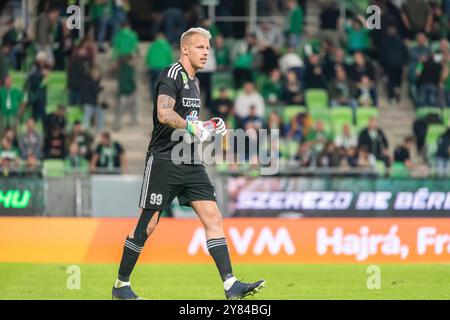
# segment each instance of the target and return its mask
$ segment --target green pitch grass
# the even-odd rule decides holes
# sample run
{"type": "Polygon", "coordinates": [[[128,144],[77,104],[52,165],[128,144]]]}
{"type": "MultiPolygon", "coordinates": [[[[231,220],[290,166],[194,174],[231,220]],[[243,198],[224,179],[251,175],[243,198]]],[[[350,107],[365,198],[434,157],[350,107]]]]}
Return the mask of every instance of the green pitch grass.
{"type": "MultiPolygon", "coordinates": [[[[450,265],[379,265],[381,272],[381,289],[367,289],[367,265],[235,265],[234,270],[237,277],[247,281],[255,281],[262,278],[267,280],[267,286],[263,292],[247,299],[424,299],[450,299],[450,265]]],[[[117,265],[79,265],[81,272],[81,289],[67,289],[67,283],[70,276],[67,272],[68,265],[54,264],[16,264],[2,263],[0,267],[0,299],[110,299],[112,286],[116,277],[117,265]]],[[[224,299],[222,285],[215,266],[211,265],[138,265],[132,277],[133,287],[138,294],[147,299],[224,299]]]]}

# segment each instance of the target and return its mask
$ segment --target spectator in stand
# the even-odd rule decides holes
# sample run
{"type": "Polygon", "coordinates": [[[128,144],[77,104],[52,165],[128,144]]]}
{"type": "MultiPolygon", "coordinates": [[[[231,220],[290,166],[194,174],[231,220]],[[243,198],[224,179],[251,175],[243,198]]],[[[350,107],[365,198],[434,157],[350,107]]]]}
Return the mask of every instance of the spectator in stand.
{"type": "Polygon", "coordinates": [[[430,38],[434,40],[446,39],[449,34],[449,25],[448,16],[444,14],[443,10],[441,5],[435,2],[430,2],[431,9],[432,13],[432,19],[431,30],[429,34],[430,38]]]}
{"type": "Polygon", "coordinates": [[[248,81],[244,83],[243,91],[239,93],[235,101],[234,112],[237,117],[238,127],[242,128],[243,124],[242,121],[250,115],[252,105],[255,109],[255,115],[259,117],[264,117],[265,107],[264,100],[260,93],[255,90],[255,86],[253,82],[248,81]]]}
{"type": "Polygon", "coordinates": [[[369,52],[370,46],[369,30],[365,27],[366,23],[364,18],[361,16],[355,16],[351,21],[351,25],[347,29],[347,45],[348,51],[352,54],[359,51],[367,54],[369,52]]]}
{"type": "Polygon", "coordinates": [[[52,127],[49,133],[47,133],[44,142],[44,159],[59,159],[63,160],[66,156],[66,137],[60,126],[57,125],[52,127]]]}
{"type": "Polygon", "coordinates": [[[128,20],[128,13],[131,9],[130,2],[129,0],[115,0],[113,10],[113,24],[111,33],[113,37],[117,31],[124,22],[128,20]]]}
{"type": "Polygon", "coordinates": [[[280,134],[281,137],[283,134],[283,126],[281,117],[275,112],[271,112],[268,117],[267,124],[267,128],[269,131],[272,130],[280,130],[279,134],[280,134]]]}
{"type": "Polygon", "coordinates": [[[165,9],[161,14],[162,19],[161,20],[160,30],[162,30],[170,43],[173,47],[177,46],[182,33],[186,30],[188,23],[183,12],[182,8],[172,6],[165,9]]]}
{"type": "Polygon", "coordinates": [[[215,116],[215,117],[219,117],[225,120],[232,114],[233,110],[233,102],[230,98],[229,90],[225,87],[221,87],[219,93],[219,97],[212,102],[211,114],[215,116]]]}
{"type": "Polygon", "coordinates": [[[1,140],[0,149],[0,166],[3,176],[8,176],[10,170],[14,170],[19,168],[20,162],[20,153],[17,147],[14,146],[11,140],[4,136],[1,140]]]}
{"type": "Polygon", "coordinates": [[[10,50],[10,45],[6,44],[1,44],[0,51],[0,85],[3,85],[3,79],[8,75],[8,71],[9,65],[8,58],[10,54],[11,48],[10,50]]]}
{"type": "Polygon", "coordinates": [[[330,101],[332,107],[337,106],[350,106],[356,109],[356,102],[353,97],[355,94],[355,89],[351,81],[347,77],[345,70],[341,67],[336,67],[336,79],[332,80],[329,87],[330,101]]]}
{"type": "Polygon", "coordinates": [[[64,132],[65,130],[66,125],[65,110],[65,106],[63,105],[58,105],[57,109],[52,113],[47,116],[45,121],[44,128],[45,134],[46,136],[50,135],[51,132],[53,128],[58,127],[64,132]]]}
{"type": "Polygon", "coordinates": [[[6,27],[7,29],[2,38],[2,44],[10,47],[11,49],[9,57],[9,65],[12,69],[17,70],[21,70],[23,61],[26,55],[26,50],[31,42],[25,30],[24,30],[22,22],[19,20],[10,19],[8,22],[6,27]]]}
{"type": "Polygon", "coordinates": [[[233,67],[234,83],[236,89],[240,88],[244,82],[253,81],[253,67],[255,58],[258,52],[257,39],[255,35],[250,33],[245,36],[246,39],[238,40],[233,47],[231,53],[231,59],[233,67]]]}
{"type": "Polygon", "coordinates": [[[200,85],[200,94],[205,96],[204,103],[205,106],[211,106],[211,94],[212,90],[211,85],[211,78],[213,73],[217,72],[217,64],[215,56],[214,48],[210,48],[210,51],[204,68],[199,70],[196,74],[198,80],[200,85]]]}
{"type": "Polygon", "coordinates": [[[409,136],[404,139],[404,140],[403,144],[397,147],[394,152],[394,162],[399,162],[404,164],[408,169],[413,169],[414,165],[411,159],[411,153],[413,149],[415,144],[415,140],[413,136],[409,136]]]}
{"type": "Polygon", "coordinates": [[[282,98],[282,90],[283,88],[281,80],[281,73],[279,69],[273,69],[270,74],[270,78],[264,78],[261,87],[261,93],[267,105],[280,105],[282,98]]]}
{"type": "MultiPolygon", "coordinates": [[[[84,38],[80,40],[78,47],[81,47],[85,48],[90,64],[92,67],[95,63],[97,58],[97,46],[91,34],[87,34],[84,38]]],[[[76,51],[76,47],[74,47],[72,51],[71,49],[70,55],[73,56],[76,51]]]]}
{"type": "Polygon", "coordinates": [[[53,67],[55,61],[53,53],[54,36],[58,21],[60,12],[57,7],[51,7],[46,11],[42,12],[37,19],[36,33],[35,44],[38,51],[42,51],[46,53],[46,63],[53,67]]]}
{"type": "Polygon", "coordinates": [[[443,56],[442,65],[443,68],[442,73],[443,95],[443,99],[442,104],[445,107],[450,107],[450,52],[446,52],[443,56]]]}
{"type": "Polygon", "coordinates": [[[279,66],[281,71],[283,75],[287,75],[288,71],[292,71],[296,72],[298,78],[301,79],[303,72],[304,65],[302,60],[299,55],[295,52],[295,48],[289,47],[286,53],[280,57],[279,62],[279,66]]]}
{"type": "Polygon", "coordinates": [[[364,146],[367,150],[367,151],[375,156],[377,160],[381,160],[385,163],[386,167],[390,167],[390,159],[388,147],[388,141],[382,129],[378,127],[377,121],[375,117],[371,117],[369,120],[368,127],[362,130],[358,138],[358,147],[364,146]]]}
{"type": "Polygon", "coordinates": [[[40,160],[42,157],[43,140],[41,135],[36,131],[35,124],[34,120],[31,118],[26,121],[26,131],[19,137],[18,141],[22,159],[26,160],[32,157],[40,160]]]}
{"type": "Polygon", "coordinates": [[[351,71],[351,69],[349,65],[345,62],[345,51],[341,48],[338,47],[334,49],[334,54],[332,58],[324,64],[324,70],[327,80],[328,81],[332,81],[336,76],[336,72],[338,68],[342,68],[348,76],[351,71]]]}
{"type": "Polygon", "coordinates": [[[302,7],[298,5],[297,0],[287,0],[287,8],[288,10],[286,24],[286,34],[288,39],[288,43],[290,47],[296,48],[300,44],[303,30],[303,17],[304,15],[302,7]]]}
{"type": "Polygon", "coordinates": [[[150,89],[150,93],[152,96],[153,88],[153,83],[159,75],[162,69],[169,65],[173,62],[173,50],[169,42],[165,37],[163,33],[159,32],[156,36],[155,40],[150,44],[147,51],[145,63],[148,71],[150,89]]]}
{"type": "Polygon", "coordinates": [[[225,44],[225,40],[223,36],[219,34],[213,39],[214,43],[215,53],[216,60],[218,71],[222,71],[228,69],[230,66],[231,61],[230,60],[230,50],[229,46],[225,44]]]}
{"type": "Polygon", "coordinates": [[[323,151],[326,141],[331,141],[335,140],[331,133],[327,132],[325,129],[324,122],[321,120],[317,120],[313,129],[309,131],[306,137],[306,142],[310,145],[312,152],[315,157],[323,151]]]}
{"type": "Polygon", "coordinates": [[[92,157],[90,165],[91,172],[96,172],[98,168],[100,173],[126,173],[127,169],[127,161],[125,156],[125,152],[121,144],[117,142],[112,140],[110,134],[107,132],[103,132],[101,136],[101,140],[92,157]]]}
{"type": "Polygon", "coordinates": [[[363,145],[361,145],[356,148],[355,155],[349,159],[349,162],[351,167],[355,167],[363,169],[375,169],[376,167],[376,162],[377,160],[374,154],[368,152],[367,146],[363,145]]]}
{"type": "Polygon", "coordinates": [[[440,83],[443,75],[441,63],[437,63],[434,59],[433,55],[430,54],[427,58],[417,64],[416,71],[417,80],[418,88],[418,98],[416,102],[416,106],[438,106],[438,96],[440,83]]]}
{"type": "Polygon", "coordinates": [[[302,91],[302,87],[297,75],[296,71],[288,71],[286,75],[286,79],[283,83],[282,94],[282,100],[288,105],[296,104],[299,105],[303,104],[304,98],[302,91]]]}
{"type": "Polygon", "coordinates": [[[278,54],[284,46],[285,39],[282,30],[278,26],[271,22],[263,21],[256,26],[255,34],[258,40],[258,42],[270,44],[270,46],[275,50],[278,54]]]}
{"type": "Polygon", "coordinates": [[[65,160],[66,164],[66,166],[72,169],[81,169],[83,166],[83,162],[87,161],[86,160],[80,153],[78,143],[74,142],[70,144],[69,143],[68,154],[65,160]]]}
{"type": "Polygon", "coordinates": [[[450,159],[450,127],[444,134],[440,136],[437,142],[436,163],[438,177],[449,177],[450,159]]]}
{"type": "Polygon", "coordinates": [[[82,85],[87,79],[92,66],[91,62],[88,56],[86,48],[83,46],[78,46],[75,50],[75,52],[69,63],[67,73],[68,71],[68,78],[69,100],[69,105],[76,105],[78,106],[82,104],[81,99],[81,89],[82,85]]]}
{"type": "Polygon", "coordinates": [[[94,118],[95,124],[96,133],[102,132],[104,125],[104,110],[98,99],[99,95],[103,89],[101,85],[101,76],[100,71],[97,67],[93,67],[89,75],[85,79],[81,85],[81,102],[83,106],[84,110],[83,121],[83,126],[87,129],[91,129],[91,122],[94,118]]]}
{"type": "Polygon", "coordinates": [[[3,132],[3,137],[7,139],[12,143],[13,147],[19,148],[18,141],[18,140],[16,136],[16,132],[13,128],[9,127],[7,127],[3,132]]]}
{"type": "Polygon", "coordinates": [[[406,36],[411,39],[415,37],[417,33],[422,32],[427,33],[431,32],[433,18],[433,14],[429,5],[428,1],[422,0],[409,0],[404,2],[401,11],[401,16],[403,24],[406,30],[406,36]]]}
{"type": "Polygon", "coordinates": [[[128,21],[122,22],[122,28],[114,35],[113,42],[113,53],[115,57],[119,58],[135,54],[138,50],[139,39],[137,33],[133,30],[132,30],[130,25],[128,21]]]}
{"type": "Polygon", "coordinates": [[[416,37],[416,45],[409,49],[408,70],[408,77],[410,88],[410,94],[414,101],[417,101],[417,89],[416,87],[417,83],[416,68],[419,62],[424,59],[432,53],[428,45],[428,40],[424,33],[418,33],[416,37]]]}
{"type": "Polygon", "coordinates": [[[357,97],[361,97],[361,93],[363,93],[363,99],[362,100],[367,102],[369,95],[366,90],[368,87],[370,90],[370,97],[372,101],[372,105],[375,106],[377,105],[377,96],[375,84],[375,70],[371,62],[366,60],[365,56],[360,52],[356,52],[354,55],[354,63],[350,69],[350,78],[354,83],[356,87],[359,87],[359,92],[357,92],[357,97]],[[366,77],[367,79],[363,78],[366,77]]]}
{"type": "Polygon", "coordinates": [[[398,34],[396,28],[393,26],[389,26],[386,35],[382,36],[379,51],[380,62],[388,79],[387,88],[388,94],[391,104],[397,104],[400,102],[401,92],[401,86],[403,74],[403,69],[406,64],[408,57],[408,51],[403,41],[398,34]]]}
{"type": "Polygon", "coordinates": [[[37,53],[36,60],[31,69],[27,79],[25,87],[27,91],[28,99],[27,103],[32,109],[32,116],[35,121],[41,120],[44,121],[46,116],[47,92],[47,81],[50,70],[46,62],[46,53],[42,51],[37,53]]]}
{"type": "Polygon", "coordinates": [[[337,5],[336,1],[333,0],[328,2],[328,3],[322,11],[320,15],[320,28],[324,38],[331,40],[336,46],[339,41],[338,36],[338,32],[340,25],[340,10],[337,5]]]}
{"type": "Polygon", "coordinates": [[[304,80],[306,89],[327,89],[326,77],[321,66],[320,59],[318,55],[313,54],[309,56],[309,62],[306,66],[306,68],[304,80]]]}
{"type": "Polygon", "coordinates": [[[94,0],[91,7],[93,20],[94,21],[97,41],[97,45],[100,52],[105,52],[104,43],[107,33],[109,27],[112,34],[114,22],[113,10],[114,0],[94,0]]]}
{"type": "Polygon", "coordinates": [[[243,126],[244,130],[253,129],[257,131],[258,130],[263,128],[264,122],[263,118],[257,115],[255,106],[251,106],[249,115],[245,118],[243,120],[243,126]]]}
{"type": "Polygon", "coordinates": [[[298,113],[289,123],[285,125],[286,127],[284,131],[286,132],[286,138],[289,140],[293,140],[297,141],[301,143],[305,141],[305,134],[307,130],[307,114],[305,113],[298,113]]]}
{"type": "Polygon", "coordinates": [[[358,142],[358,140],[356,136],[352,130],[351,126],[349,123],[345,123],[342,127],[342,128],[341,132],[335,135],[335,139],[334,141],[337,146],[346,149],[352,148],[357,146],[358,142]]]}
{"type": "Polygon", "coordinates": [[[119,92],[118,90],[119,102],[116,109],[115,122],[113,127],[115,131],[119,131],[121,129],[121,125],[124,112],[125,112],[128,108],[131,114],[132,125],[134,126],[138,125],[138,110],[137,97],[136,90],[137,92],[136,73],[132,55],[121,57],[119,61],[118,86],[119,92]]]}
{"type": "Polygon", "coordinates": [[[312,164],[313,160],[313,155],[310,148],[309,144],[305,143],[304,144],[300,144],[299,147],[297,154],[295,155],[295,159],[300,167],[308,167],[312,164]]]}
{"type": "Polygon", "coordinates": [[[0,114],[1,118],[0,127],[0,131],[7,127],[11,127],[17,129],[18,120],[18,116],[23,113],[25,106],[23,100],[23,95],[22,91],[16,88],[12,87],[12,81],[10,76],[6,76],[3,82],[5,84],[0,87],[0,114]]]}
{"type": "Polygon", "coordinates": [[[352,80],[356,83],[360,82],[362,77],[362,76],[366,75],[373,83],[375,80],[375,70],[372,63],[370,61],[366,60],[366,58],[362,52],[356,52],[354,55],[354,64],[350,66],[349,75],[352,80]]]}
{"type": "Polygon", "coordinates": [[[54,36],[52,49],[53,51],[54,61],[53,70],[66,70],[66,57],[70,55],[74,48],[76,39],[73,32],[69,29],[68,25],[65,19],[57,22],[55,27],[54,36]]]}
{"type": "Polygon", "coordinates": [[[72,144],[76,144],[78,148],[78,152],[82,157],[86,159],[90,159],[92,155],[92,151],[91,149],[93,141],[93,137],[89,132],[84,129],[80,121],[76,121],[73,126],[72,131],[67,140],[68,148],[72,144]]]}
{"type": "Polygon", "coordinates": [[[341,149],[337,147],[333,141],[327,141],[325,144],[323,149],[318,156],[316,160],[316,163],[317,167],[340,167],[342,158],[342,151],[341,149]]]}
{"type": "Polygon", "coordinates": [[[371,81],[367,75],[363,75],[358,83],[356,83],[356,100],[359,106],[368,107],[376,106],[377,104],[375,92],[375,86],[373,82],[371,81]]]}

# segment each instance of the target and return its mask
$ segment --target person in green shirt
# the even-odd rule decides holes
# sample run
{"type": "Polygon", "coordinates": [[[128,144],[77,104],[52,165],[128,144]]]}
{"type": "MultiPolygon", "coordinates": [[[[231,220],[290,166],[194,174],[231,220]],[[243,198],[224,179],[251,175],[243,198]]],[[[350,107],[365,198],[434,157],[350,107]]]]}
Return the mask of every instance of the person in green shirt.
{"type": "Polygon", "coordinates": [[[324,148],[326,142],[329,141],[334,141],[334,138],[331,133],[330,133],[325,130],[325,126],[323,121],[321,120],[317,120],[313,129],[309,131],[308,135],[306,137],[306,141],[310,146],[314,154],[319,154],[324,148]]]}
{"type": "Polygon", "coordinates": [[[133,30],[132,30],[128,21],[127,21],[122,24],[122,28],[116,33],[113,39],[113,53],[114,57],[119,58],[125,56],[132,55],[136,52],[138,48],[139,40],[137,33],[133,30]]]}
{"type": "Polygon", "coordinates": [[[346,28],[347,36],[347,48],[351,54],[358,51],[367,52],[368,49],[370,49],[370,43],[369,32],[367,28],[365,28],[365,19],[361,16],[356,16],[352,21],[350,26],[346,28]]]}
{"type": "Polygon", "coordinates": [[[230,50],[229,46],[226,45],[225,40],[223,36],[219,34],[214,40],[215,47],[215,55],[216,59],[217,67],[219,71],[222,71],[230,67],[230,50]]]}
{"type": "Polygon", "coordinates": [[[104,43],[106,36],[108,28],[109,26],[112,30],[114,24],[113,17],[113,11],[114,9],[113,4],[114,0],[91,0],[91,7],[92,17],[94,21],[95,25],[95,29],[97,37],[97,43],[100,53],[105,51],[104,47],[104,43]]]}
{"type": "Polygon", "coordinates": [[[170,44],[162,32],[161,32],[156,35],[154,42],[150,43],[148,48],[145,61],[148,72],[150,89],[150,93],[152,93],[153,87],[153,81],[156,80],[162,70],[173,62],[173,50],[170,44]]]}
{"type": "Polygon", "coordinates": [[[443,59],[443,63],[442,61],[443,67],[442,77],[444,96],[443,101],[444,107],[450,107],[450,52],[448,52],[444,54],[443,59]]]}
{"type": "Polygon", "coordinates": [[[281,103],[282,93],[283,88],[281,78],[281,73],[279,69],[275,69],[270,72],[270,77],[265,77],[262,81],[261,88],[261,93],[263,97],[267,104],[272,105],[276,105],[281,103]]]}
{"type": "Polygon", "coordinates": [[[121,128],[121,124],[124,112],[128,109],[131,113],[132,123],[135,127],[138,123],[138,109],[136,89],[137,89],[136,76],[136,72],[132,56],[129,55],[121,57],[119,61],[118,83],[119,93],[118,91],[119,101],[118,105],[116,109],[115,120],[113,128],[115,131],[119,131],[121,128]]]}
{"type": "Polygon", "coordinates": [[[0,122],[1,129],[8,127],[16,128],[19,113],[23,111],[24,104],[23,103],[23,94],[21,90],[12,87],[12,81],[10,76],[6,76],[4,79],[4,86],[0,87],[0,106],[1,124],[0,122]]]}
{"type": "Polygon", "coordinates": [[[3,137],[1,141],[0,148],[0,167],[2,175],[7,176],[9,175],[9,171],[12,169],[18,168],[20,164],[20,152],[18,148],[14,146],[12,142],[7,137],[3,137]]]}
{"type": "Polygon", "coordinates": [[[289,46],[295,48],[300,44],[303,30],[303,19],[304,13],[302,7],[298,6],[297,0],[287,0],[287,6],[288,10],[286,32],[289,46]]]}

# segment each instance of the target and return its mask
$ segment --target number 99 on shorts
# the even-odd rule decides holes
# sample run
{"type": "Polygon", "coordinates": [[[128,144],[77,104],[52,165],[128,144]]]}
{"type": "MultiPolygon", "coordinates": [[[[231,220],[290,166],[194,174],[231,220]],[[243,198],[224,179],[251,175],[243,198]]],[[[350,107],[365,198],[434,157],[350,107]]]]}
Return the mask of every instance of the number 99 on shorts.
{"type": "Polygon", "coordinates": [[[162,194],[151,193],[150,198],[150,204],[153,205],[161,205],[162,201],[162,194]]]}

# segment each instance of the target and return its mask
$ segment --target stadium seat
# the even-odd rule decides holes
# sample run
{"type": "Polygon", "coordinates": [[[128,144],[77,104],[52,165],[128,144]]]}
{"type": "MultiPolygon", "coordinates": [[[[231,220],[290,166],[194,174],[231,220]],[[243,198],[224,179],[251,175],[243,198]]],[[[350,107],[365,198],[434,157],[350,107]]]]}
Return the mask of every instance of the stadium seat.
{"type": "Polygon", "coordinates": [[[234,84],[233,75],[229,72],[217,72],[212,74],[211,79],[211,83],[213,90],[215,89],[219,89],[222,87],[234,88],[234,84]]]}
{"type": "Polygon", "coordinates": [[[425,143],[427,147],[427,154],[429,158],[435,157],[434,156],[437,149],[437,142],[439,137],[446,131],[446,126],[444,125],[436,124],[432,124],[428,126],[428,127],[425,140],[425,143]]]}
{"type": "Polygon", "coordinates": [[[291,159],[295,157],[295,156],[298,152],[299,146],[299,142],[294,140],[280,139],[280,144],[279,149],[282,157],[286,159],[291,159]]]}
{"type": "Polygon", "coordinates": [[[386,169],[385,162],[381,160],[377,160],[376,162],[376,166],[375,168],[379,176],[385,176],[386,172],[386,169]]]}
{"type": "Polygon", "coordinates": [[[327,109],[329,105],[329,99],[327,91],[322,89],[309,89],[305,91],[305,100],[306,104],[310,111],[313,108],[317,109],[320,108],[327,109]]]}
{"type": "Polygon", "coordinates": [[[436,114],[440,116],[442,116],[442,112],[440,108],[438,107],[419,107],[416,111],[416,118],[420,119],[425,117],[430,114],[436,114]]]}
{"type": "Polygon", "coordinates": [[[69,124],[73,125],[75,121],[82,121],[83,119],[83,111],[80,107],[76,106],[69,106],[66,110],[66,118],[69,124]]]}
{"type": "Polygon", "coordinates": [[[307,111],[306,107],[301,105],[286,105],[286,106],[282,108],[282,119],[283,123],[288,124],[297,114],[302,113],[306,113],[307,111]]]}
{"type": "Polygon", "coordinates": [[[64,160],[56,159],[48,159],[43,161],[43,174],[47,177],[53,177],[51,178],[58,177],[64,177],[65,173],[65,165],[64,160]]]}
{"type": "Polygon", "coordinates": [[[67,76],[65,72],[58,71],[54,71],[49,74],[47,88],[47,94],[48,98],[47,103],[47,113],[52,112],[56,109],[59,104],[67,105],[67,93],[66,89],[67,85],[67,76]]]}
{"type": "Polygon", "coordinates": [[[410,177],[410,173],[408,168],[407,168],[403,162],[394,162],[391,167],[390,174],[391,177],[394,178],[406,178],[410,177]]]}
{"type": "Polygon", "coordinates": [[[330,121],[330,113],[328,109],[318,108],[309,108],[308,111],[313,121],[322,120],[327,123],[331,122],[330,121]]]}
{"type": "Polygon", "coordinates": [[[367,127],[370,118],[373,117],[378,117],[379,113],[378,109],[375,107],[362,107],[357,109],[356,110],[356,124],[358,131],[367,127]]]}
{"type": "Polygon", "coordinates": [[[23,90],[26,80],[27,75],[26,74],[26,73],[18,71],[9,71],[9,74],[11,78],[12,83],[12,87],[17,88],[21,90],[23,90]]]}
{"type": "Polygon", "coordinates": [[[448,127],[450,127],[450,108],[444,108],[442,112],[442,114],[443,124],[447,126],[448,127]]]}
{"type": "Polygon", "coordinates": [[[341,106],[343,107],[335,107],[331,108],[330,112],[330,116],[333,129],[335,132],[339,132],[344,124],[348,123],[352,125],[353,123],[353,116],[352,109],[349,107],[341,106]]]}

